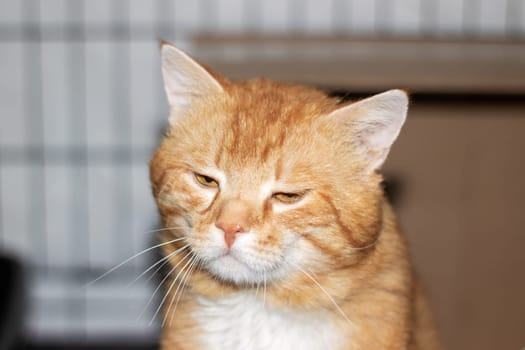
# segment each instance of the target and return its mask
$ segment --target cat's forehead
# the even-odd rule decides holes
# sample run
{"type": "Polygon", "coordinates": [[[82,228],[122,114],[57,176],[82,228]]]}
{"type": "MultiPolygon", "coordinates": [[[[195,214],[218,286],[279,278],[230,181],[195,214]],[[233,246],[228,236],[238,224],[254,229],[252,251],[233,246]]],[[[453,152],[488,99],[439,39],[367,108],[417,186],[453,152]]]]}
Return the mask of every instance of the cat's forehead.
{"type": "Polygon", "coordinates": [[[296,180],[311,168],[319,165],[330,151],[327,143],[320,142],[318,132],[319,120],[333,109],[336,103],[321,92],[303,87],[281,84],[265,80],[255,80],[232,86],[225,96],[205,99],[198,103],[191,116],[182,123],[182,128],[173,130],[174,137],[182,148],[181,152],[197,161],[197,165],[217,169],[234,182],[248,186],[262,186],[270,181],[289,180],[291,173],[296,180]]]}
{"type": "Polygon", "coordinates": [[[220,119],[222,121],[221,144],[219,148],[227,155],[249,159],[256,164],[266,160],[274,158],[297,143],[304,145],[311,138],[316,126],[316,120],[334,106],[334,102],[318,91],[302,87],[281,84],[265,80],[254,80],[238,85],[230,91],[227,100],[217,112],[223,114],[220,119]]]}
{"type": "Polygon", "coordinates": [[[308,87],[286,84],[265,79],[254,79],[232,85],[228,90],[227,95],[232,106],[239,112],[254,112],[258,115],[262,115],[266,117],[261,119],[276,122],[299,122],[308,120],[314,118],[319,114],[333,107],[335,101],[322,92],[308,87]]]}

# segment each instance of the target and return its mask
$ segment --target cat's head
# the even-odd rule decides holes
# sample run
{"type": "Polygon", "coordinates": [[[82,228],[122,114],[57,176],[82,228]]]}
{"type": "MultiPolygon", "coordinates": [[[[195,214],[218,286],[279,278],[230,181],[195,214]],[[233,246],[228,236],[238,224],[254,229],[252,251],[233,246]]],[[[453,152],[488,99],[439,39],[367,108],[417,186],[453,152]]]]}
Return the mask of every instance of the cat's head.
{"type": "Polygon", "coordinates": [[[290,271],[307,270],[319,273],[354,263],[363,249],[355,249],[373,244],[381,228],[383,198],[378,171],[405,120],[408,102],[406,94],[399,90],[391,90],[354,103],[342,103],[314,89],[259,79],[233,83],[198,64],[171,44],[163,44],[161,50],[164,81],[170,108],[170,129],[151,161],[151,177],[154,195],[166,227],[173,227],[172,234],[181,237],[211,276],[233,284],[254,284],[288,278],[290,271]]]}

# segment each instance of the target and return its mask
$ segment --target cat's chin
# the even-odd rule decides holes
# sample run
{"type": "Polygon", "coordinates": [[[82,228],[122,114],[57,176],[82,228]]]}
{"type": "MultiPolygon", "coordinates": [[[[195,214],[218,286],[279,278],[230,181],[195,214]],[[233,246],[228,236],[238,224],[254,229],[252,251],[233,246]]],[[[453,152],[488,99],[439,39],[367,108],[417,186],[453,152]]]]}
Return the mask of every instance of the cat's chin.
{"type": "Polygon", "coordinates": [[[267,270],[266,269],[260,270],[250,266],[245,262],[231,254],[226,254],[216,258],[206,264],[207,270],[213,275],[221,280],[239,285],[262,285],[279,277],[282,273],[279,268],[275,268],[267,270]]]}

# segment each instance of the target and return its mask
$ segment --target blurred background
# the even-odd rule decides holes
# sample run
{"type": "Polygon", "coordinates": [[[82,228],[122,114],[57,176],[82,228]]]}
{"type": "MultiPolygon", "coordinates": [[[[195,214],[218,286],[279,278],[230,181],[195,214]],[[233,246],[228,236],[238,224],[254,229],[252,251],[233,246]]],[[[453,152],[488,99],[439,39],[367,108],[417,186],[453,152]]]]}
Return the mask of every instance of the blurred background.
{"type": "Polygon", "coordinates": [[[521,349],[525,344],[525,157],[525,0],[195,0],[111,0],[0,0],[0,257],[0,349],[86,349],[91,348],[156,349],[159,326],[155,313],[159,300],[148,301],[159,282],[150,271],[133,283],[155,260],[155,253],[141,255],[92,285],[84,285],[128,257],[154,244],[158,220],[148,181],[148,160],[167,123],[167,107],[161,84],[158,39],[170,40],[222,74],[237,79],[259,76],[313,85],[341,97],[355,98],[395,87],[412,91],[412,104],[408,121],[385,166],[389,188],[410,243],[416,267],[427,287],[447,349],[521,349]]]}

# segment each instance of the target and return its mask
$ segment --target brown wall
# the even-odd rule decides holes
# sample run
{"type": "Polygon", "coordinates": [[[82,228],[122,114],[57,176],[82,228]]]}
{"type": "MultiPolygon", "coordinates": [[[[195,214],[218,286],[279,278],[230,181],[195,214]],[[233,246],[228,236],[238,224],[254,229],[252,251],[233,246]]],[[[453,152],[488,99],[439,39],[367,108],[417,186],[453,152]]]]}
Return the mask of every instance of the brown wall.
{"type": "Polygon", "coordinates": [[[513,101],[493,102],[481,99],[459,102],[435,101],[419,101],[415,97],[406,125],[393,149],[384,171],[400,179],[401,185],[398,213],[403,227],[408,236],[416,266],[427,286],[442,334],[447,349],[521,349],[525,344],[525,102],[513,101]]]}

